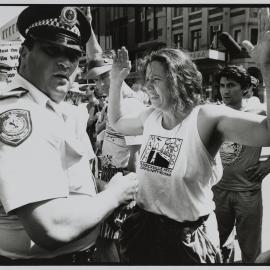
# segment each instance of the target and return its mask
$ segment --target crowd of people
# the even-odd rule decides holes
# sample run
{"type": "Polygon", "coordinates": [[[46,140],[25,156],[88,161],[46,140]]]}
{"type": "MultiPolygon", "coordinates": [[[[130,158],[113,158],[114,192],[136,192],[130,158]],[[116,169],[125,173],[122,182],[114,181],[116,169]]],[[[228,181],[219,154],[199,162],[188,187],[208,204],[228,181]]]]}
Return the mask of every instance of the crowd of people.
{"type": "Polygon", "coordinates": [[[269,252],[261,253],[262,202],[261,185],[263,178],[270,173],[270,159],[260,161],[261,147],[270,145],[269,93],[270,89],[270,50],[269,37],[270,17],[268,8],[262,8],[258,16],[258,43],[255,47],[246,40],[243,44],[261,72],[267,93],[265,104],[254,96],[258,82],[243,66],[229,65],[222,68],[216,78],[219,88],[220,102],[206,100],[202,94],[202,75],[187,53],[180,49],[162,48],[146,56],[143,62],[140,81],[128,86],[126,80],[132,68],[127,49],[123,47],[110,56],[105,54],[87,62],[83,78],[96,83],[77,90],[76,78],[79,73],[78,64],[81,53],[93,30],[89,21],[77,7],[31,5],[19,15],[17,25],[20,32],[25,38],[20,51],[20,61],[18,72],[5,93],[0,96],[0,257],[0,265],[66,265],[113,264],[142,265],[181,265],[234,263],[235,232],[242,252],[242,263],[269,263],[269,252]]]}

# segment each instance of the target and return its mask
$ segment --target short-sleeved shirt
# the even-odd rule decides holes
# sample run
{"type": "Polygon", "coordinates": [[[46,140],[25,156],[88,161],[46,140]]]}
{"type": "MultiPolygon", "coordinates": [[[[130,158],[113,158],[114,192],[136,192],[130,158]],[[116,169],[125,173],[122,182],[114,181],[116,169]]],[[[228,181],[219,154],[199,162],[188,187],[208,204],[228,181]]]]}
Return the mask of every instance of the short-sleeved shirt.
{"type": "MultiPolygon", "coordinates": [[[[261,151],[261,147],[257,147],[242,145],[234,142],[226,141],[221,145],[220,150],[221,158],[224,169],[222,178],[220,182],[216,186],[221,189],[229,190],[234,191],[243,191],[256,190],[261,188],[261,182],[257,181],[250,181],[247,174],[246,169],[258,163],[260,157],[261,151]]],[[[256,107],[242,107],[240,111],[248,111],[254,109],[256,107]]],[[[255,98],[254,96],[249,99],[255,98]]]]}
{"type": "Polygon", "coordinates": [[[29,91],[20,98],[14,97],[6,98],[0,101],[0,187],[0,255],[15,258],[49,257],[81,250],[87,248],[93,244],[98,232],[98,227],[83,238],[53,252],[45,250],[37,246],[29,237],[17,216],[10,214],[12,210],[28,204],[50,199],[61,198],[83,194],[87,196],[95,196],[96,192],[94,180],[89,165],[89,160],[95,157],[93,150],[86,132],[85,121],[79,121],[80,114],[76,106],[65,103],[55,103],[21,76],[17,74],[12,83],[10,89],[21,87],[29,91]],[[24,139],[16,144],[16,140],[20,139],[24,139]],[[18,136],[18,130],[22,131],[18,136]]]}

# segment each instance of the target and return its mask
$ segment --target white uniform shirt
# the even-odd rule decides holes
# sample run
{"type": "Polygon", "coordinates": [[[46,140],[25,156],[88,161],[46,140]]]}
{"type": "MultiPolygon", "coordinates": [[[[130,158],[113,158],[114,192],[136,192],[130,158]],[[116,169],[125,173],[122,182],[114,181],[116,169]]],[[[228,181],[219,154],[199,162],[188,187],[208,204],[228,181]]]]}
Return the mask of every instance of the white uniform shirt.
{"type": "Polygon", "coordinates": [[[22,87],[30,92],[19,98],[7,98],[0,101],[0,122],[1,130],[6,129],[10,131],[14,128],[15,140],[19,128],[30,134],[23,142],[15,147],[4,141],[12,138],[11,133],[6,137],[3,131],[0,135],[0,250],[0,255],[15,258],[49,257],[81,250],[91,246],[94,242],[98,233],[98,227],[83,238],[53,252],[42,249],[33,243],[27,234],[18,218],[8,214],[11,210],[30,203],[51,199],[72,196],[79,193],[91,196],[96,195],[95,184],[89,166],[89,160],[95,157],[93,150],[86,132],[85,121],[80,121],[76,106],[65,103],[56,104],[22,77],[17,74],[9,89],[22,87]],[[8,110],[14,116],[14,110],[20,110],[28,115],[28,124],[24,115],[24,121],[14,117],[17,126],[13,127],[14,123],[9,119],[9,123],[3,122],[3,116],[8,110]]]}
{"type": "Polygon", "coordinates": [[[162,113],[157,110],[153,111],[144,123],[143,143],[140,152],[140,157],[136,172],[140,184],[137,198],[137,202],[140,207],[150,212],[166,216],[179,222],[188,221],[195,221],[201,216],[207,215],[213,211],[215,207],[213,200],[212,186],[218,182],[222,175],[222,167],[219,152],[214,159],[210,156],[200,138],[197,127],[197,120],[198,112],[200,107],[196,107],[184,121],[169,131],[162,127],[162,113]]]}

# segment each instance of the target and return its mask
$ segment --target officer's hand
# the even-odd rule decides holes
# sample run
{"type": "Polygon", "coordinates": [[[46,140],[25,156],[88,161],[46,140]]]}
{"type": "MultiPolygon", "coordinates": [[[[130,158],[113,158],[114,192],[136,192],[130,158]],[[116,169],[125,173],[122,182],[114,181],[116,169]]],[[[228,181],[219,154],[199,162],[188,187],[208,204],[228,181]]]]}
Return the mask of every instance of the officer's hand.
{"type": "Polygon", "coordinates": [[[111,78],[111,79],[116,80],[124,81],[128,75],[131,69],[131,63],[129,60],[128,52],[125,47],[120,48],[122,49],[118,49],[116,54],[113,60],[113,64],[112,69],[110,74],[111,78]]]}
{"type": "MultiPolygon", "coordinates": [[[[270,15],[269,8],[263,8],[259,10],[258,15],[258,38],[257,45],[254,47],[250,42],[245,40],[242,44],[247,50],[249,54],[252,58],[253,60],[258,66],[262,73],[264,73],[270,70],[270,15]]],[[[269,75],[268,72],[267,75],[269,75]]]]}
{"type": "Polygon", "coordinates": [[[131,173],[127,175],[123,176],[122,173],[116,173],[118,174],[114,175],[108,184],[106,189],[110,189],[115,195],[119,201],[120,204],[127,203],[132,200],[135,200],[138,190],[138,186],[139,182],[136,178],[136,174],[135,173],[131,173]]]}

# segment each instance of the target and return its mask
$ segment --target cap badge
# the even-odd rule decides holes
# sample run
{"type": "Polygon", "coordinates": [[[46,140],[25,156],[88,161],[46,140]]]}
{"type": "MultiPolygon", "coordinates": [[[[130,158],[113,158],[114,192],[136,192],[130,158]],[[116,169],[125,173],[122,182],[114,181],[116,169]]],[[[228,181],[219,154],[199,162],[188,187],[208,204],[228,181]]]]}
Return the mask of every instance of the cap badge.
{"type": "Polygon", "coordinates": [[[64,7],[61,12],[60,18],[60,22],[71,27],[72,27],[76,24],[77,20],[77,13],[75,9],[76,8],[70,7],[64,7]]]}
{"type": "Polygon", "coordinates": [[[28,138],[32,130],[31,118],[30,117],[30,112],[26,110],[18,109],[12,109],[0,114],[0,140],[5,143],[14,146],[16,146],[20,144],[27,138],[28,138]]]}

